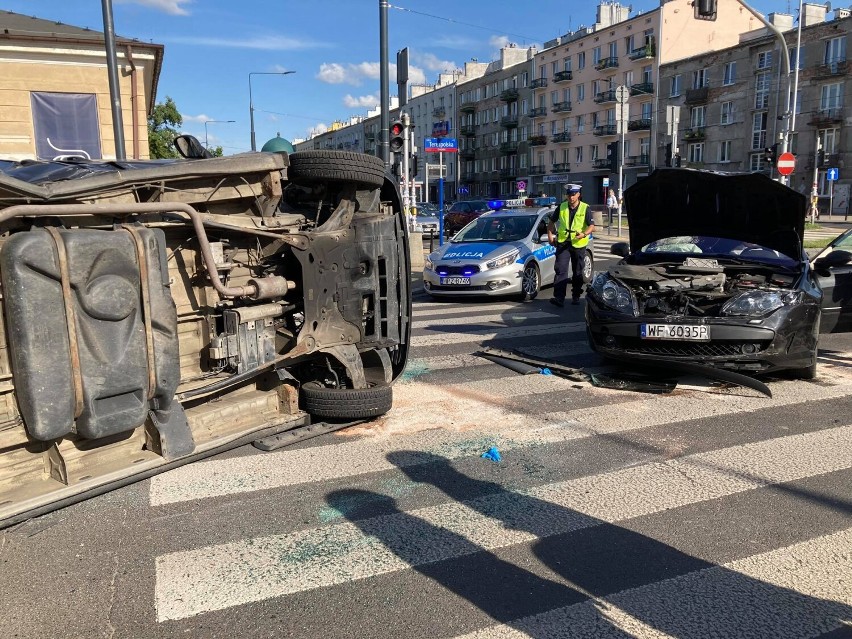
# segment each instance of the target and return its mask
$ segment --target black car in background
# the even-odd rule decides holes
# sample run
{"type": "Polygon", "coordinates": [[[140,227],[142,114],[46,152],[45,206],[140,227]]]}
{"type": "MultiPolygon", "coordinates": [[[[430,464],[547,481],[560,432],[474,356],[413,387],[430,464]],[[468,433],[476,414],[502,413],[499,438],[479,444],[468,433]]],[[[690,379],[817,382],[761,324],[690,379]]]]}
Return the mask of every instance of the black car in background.
{"type": "Polygon", "coordinates": [[[850,329],[852,306],[852,236],[848,233],[837,240],[811,263],[802,246],[807,203],[805,196],[761,174],[728,174],[676,168],[659,169],[624,192],[631,241],[612,245],[612,252],[624,258],[615,266],[596,275],[588,291],[586,318],[590,346],[605,357],[642,362],[690,362],[753,374],[786,369],[803,378],[815,377],[818,333],[850,329]]]}

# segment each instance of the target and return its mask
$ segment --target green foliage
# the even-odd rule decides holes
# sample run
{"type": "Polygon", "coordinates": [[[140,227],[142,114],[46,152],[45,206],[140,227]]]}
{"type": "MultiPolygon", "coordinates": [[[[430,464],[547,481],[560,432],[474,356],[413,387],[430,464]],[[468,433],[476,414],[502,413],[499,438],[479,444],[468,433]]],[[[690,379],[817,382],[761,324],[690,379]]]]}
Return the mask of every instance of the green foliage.
{"type": "Polygon", "coordinates": [[[178,110],[174,101],[167,95],[165,103],[157,103],[148,119],[149,154],[152,159],[175,158],[179,156],[173,144],[174,139],[179,133],[178,129],[182,124],[182,117],[178,110]]]}
{"type": "Polygon", "coordinates": [[[222,146],[217,146],[213,147],[208,147],[208,151],[215,157],[222,157],[223,155],[223,150],[222,146]]]}

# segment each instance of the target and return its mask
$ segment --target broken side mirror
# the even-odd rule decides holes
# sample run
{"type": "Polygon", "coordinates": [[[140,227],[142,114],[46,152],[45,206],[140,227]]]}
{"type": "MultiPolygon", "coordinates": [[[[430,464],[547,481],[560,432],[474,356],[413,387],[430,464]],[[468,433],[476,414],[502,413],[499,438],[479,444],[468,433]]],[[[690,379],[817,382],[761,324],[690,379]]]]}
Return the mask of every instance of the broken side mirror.
{"type": "Polygon", "coordinates": [[[191,135],[185,134],[176,137],[174,141],[175,146],[178,152],[183,158],[190,159],[202,159],[215,157],[200,143],[198,139],[191,135]]]}
{"type": "Polygon", "coordinates": [[[816,271],[824,272],[830,270],[828,269],[849,265],[852,261],[852,252],[840,249],[836,249],[827,255],[818,259],[814,262],[813,266],[816,271]]]}
{"type": "Polygon", "coordinates": [[[626,242],[617,242],[611,245],[611,254],[616,255],[622,257],[626,257],[630,254],[629,244],[626,242]]]}

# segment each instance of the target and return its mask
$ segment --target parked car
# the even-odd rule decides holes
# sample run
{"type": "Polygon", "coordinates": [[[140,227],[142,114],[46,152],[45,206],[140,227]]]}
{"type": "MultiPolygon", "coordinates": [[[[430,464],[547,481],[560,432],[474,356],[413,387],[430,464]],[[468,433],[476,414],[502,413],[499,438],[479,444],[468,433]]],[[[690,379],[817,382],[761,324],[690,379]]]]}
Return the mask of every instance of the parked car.
{"type": "MultiPolygon", "coordinates": [[[[546,218],[553,209],[549,208],[515,208],[486,212],[470,223],[441,248],[431,254],[426,261],[424,272],[424,289],[431,295],[481,295],[494,296],[517,295],[523,300],[530,300],[536,297],[541,287],[553,284],[554,278],[555,248],[547,242],[546,218]]],[[[583,271],[587,282],[591,280],[594,262],[591,242],[587,248],[583,271]]]]}
{"type": "Polygon", "coordinates": [[[462,201],[453,203],[444,215],[444,229],[451,235],[456,233],[469,223],[480,215],[493,209],[487,201],[480,201],[462,201]]]}
{"type": "Polygon", "coordinates": [[[852,302],[852,238],[845,233],[811,264],[802,247],[807,197],[761,174],[728,174],[675,168],[658,170],[625,191],[630,242],[614,244],[611,251],[624,258],[616,266],[596,275],[589,289],[586,316],[590,346],[604,356],[639,362],[693,362],[743,373],[763,373],[786,369],[805,379],[816,375],[818,333],[848,329],[852,302]]]}
{"type": "Polygon", "coordinates": [[[399,194],[378,158],[350,152],[250,153],[208,160],[196,139],[178,138],[180,149],[191,159],[168,161],[0,161],[0,278],[2,285],[0,368],[6,372],[0,397],[0,527],[233,447],[288,431],[296,442],[313,418],[350,420],[381,415],[391,407],[392,383],[406,365],[411,322],[410,273],[404,213],[399,194]]]}
{"type": "Polygon", "coordinates": [[[424,202],[418,202],[415,206],[416,215],[415,213],[414,231],[428,235],[438,235],[440,222],[439,222],[437,206],[433,204],[424,202]]]}

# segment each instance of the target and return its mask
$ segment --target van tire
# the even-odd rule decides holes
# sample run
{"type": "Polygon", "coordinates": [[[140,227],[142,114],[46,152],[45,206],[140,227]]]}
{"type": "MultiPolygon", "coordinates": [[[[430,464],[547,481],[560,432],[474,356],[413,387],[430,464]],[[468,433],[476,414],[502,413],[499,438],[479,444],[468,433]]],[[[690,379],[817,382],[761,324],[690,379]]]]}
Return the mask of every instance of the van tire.
{"type": "Polygon", "coordinates": [[[304,410],[317,417],[341,419],[357,419],[377,417],[387,413],[391,408],[393,395],[391,386],[377,385],[362,389],[334,388],[327,388],[316,383],[308,383],[301,386],[304,410]]]}
{"type": "Polygon", "coordinates": [[[288,155],[290,165],[287,170],[288,180],[295,183],[314,183],[324,181],[356,182],[360,185],[379,189],[385,182],[385,166],[383,161],[375,156],[347,151],[335,151],[317,150],[299,152],[288,155]]]}

